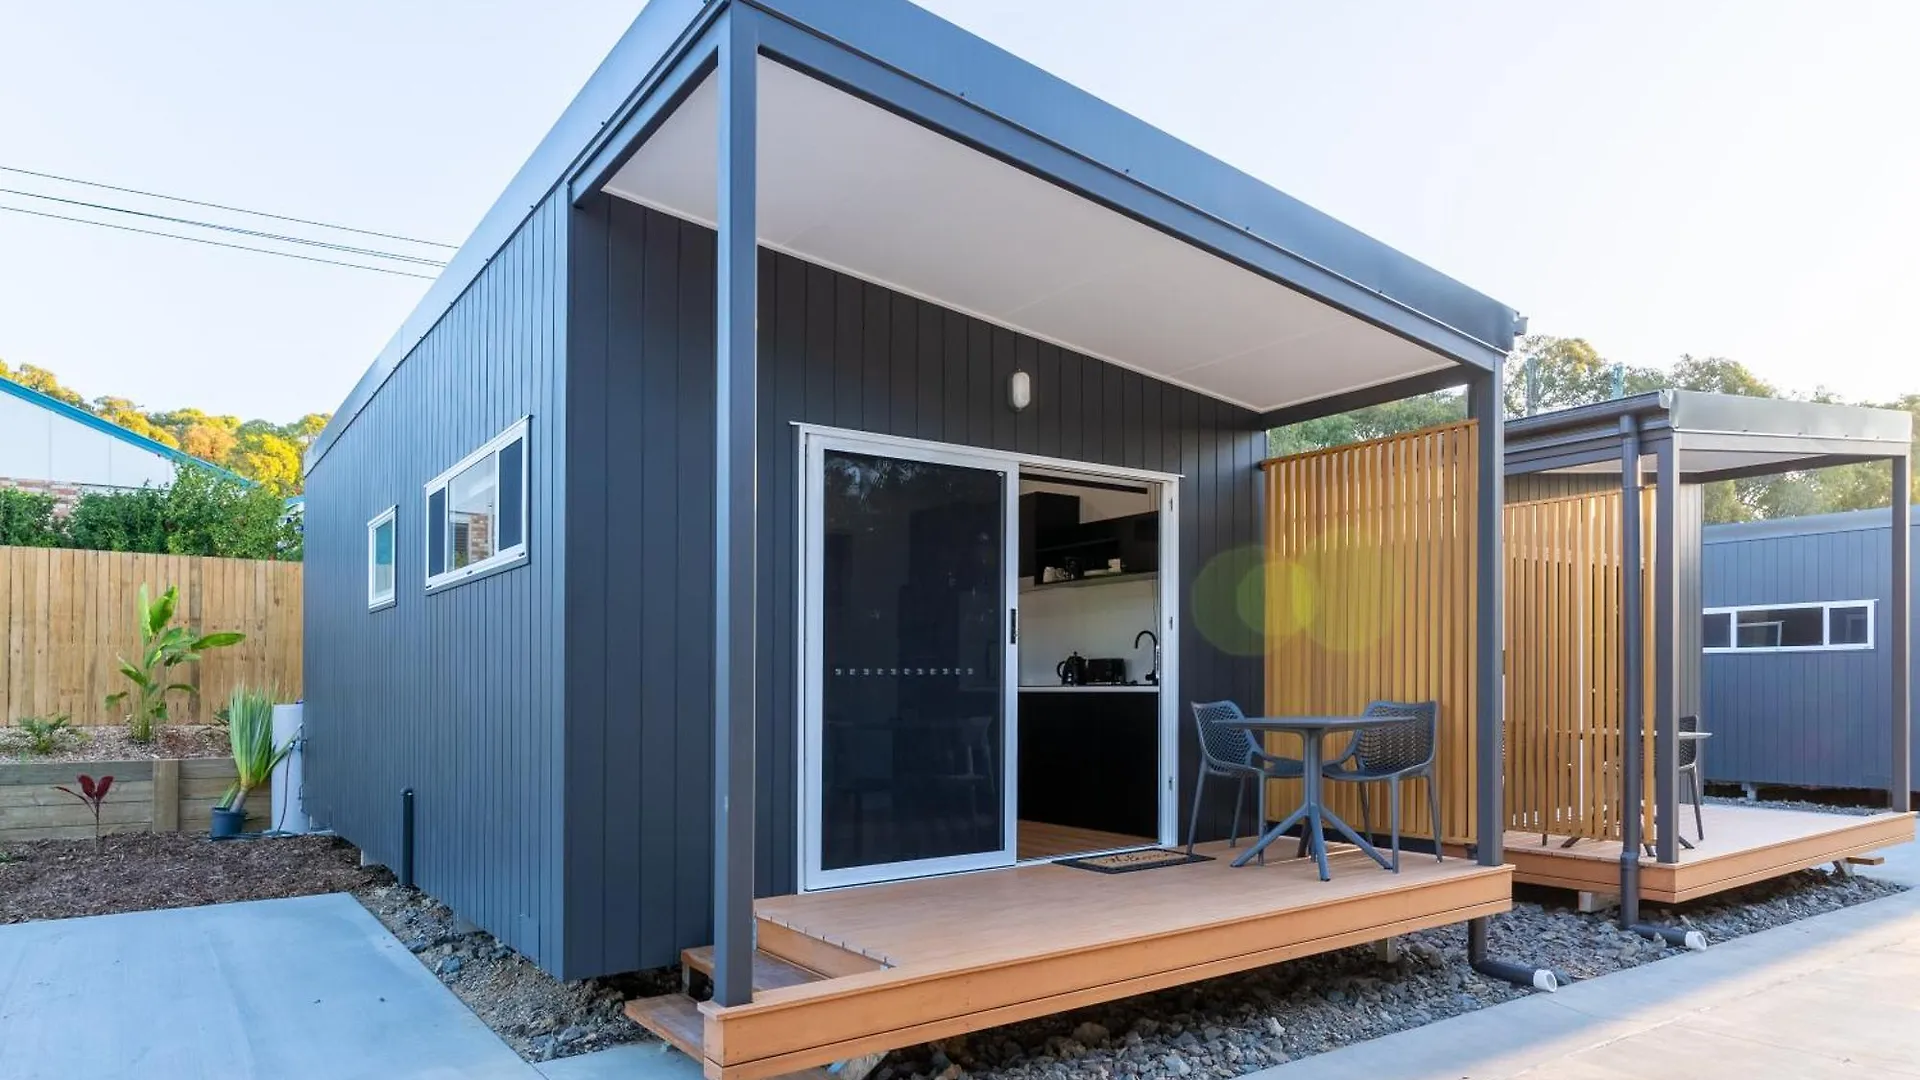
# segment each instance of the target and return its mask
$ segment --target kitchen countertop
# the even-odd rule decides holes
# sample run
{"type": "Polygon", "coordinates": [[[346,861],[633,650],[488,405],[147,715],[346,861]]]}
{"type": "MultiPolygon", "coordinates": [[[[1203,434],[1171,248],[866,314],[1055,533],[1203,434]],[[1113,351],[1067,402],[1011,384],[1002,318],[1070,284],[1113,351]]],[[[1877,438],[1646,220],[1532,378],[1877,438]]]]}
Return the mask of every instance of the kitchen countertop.
{"type": "Polygon", "coordinates": [[[1161,689],[1159,685],[1145,684],[1129,685],[1111,684],[1073,685],[1047,684],[1023,684],[1018,687],[1020,692],[1126,693],[1156,693],[1161,689]]]}

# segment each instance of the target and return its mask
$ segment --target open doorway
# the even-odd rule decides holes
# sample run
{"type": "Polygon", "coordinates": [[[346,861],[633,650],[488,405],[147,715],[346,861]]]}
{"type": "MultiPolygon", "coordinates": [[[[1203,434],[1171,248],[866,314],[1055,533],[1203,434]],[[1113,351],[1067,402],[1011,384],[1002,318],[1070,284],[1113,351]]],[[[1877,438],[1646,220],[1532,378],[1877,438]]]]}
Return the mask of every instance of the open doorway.
{"type": "Polygon", "coordinates": [[[1163,631],[1160,485],[1153,482],[1106,480],[1023,467],[1019,487],[1019,567],[1017,856],[1022,862],[1148,846],[1161,842],[1163,631]]]}

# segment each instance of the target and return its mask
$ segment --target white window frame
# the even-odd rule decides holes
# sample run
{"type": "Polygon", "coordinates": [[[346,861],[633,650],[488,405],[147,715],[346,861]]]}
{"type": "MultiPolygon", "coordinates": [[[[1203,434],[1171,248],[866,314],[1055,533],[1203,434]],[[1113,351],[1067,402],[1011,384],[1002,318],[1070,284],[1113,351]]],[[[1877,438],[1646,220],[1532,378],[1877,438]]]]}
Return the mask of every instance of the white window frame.
{"type": "Polygon", "coordinates": [[[1729,617],[1729,645],[1724,647],[1703,647],[1703,653],[1715,654],[1796,653],[1838,651],[1870,651],[1876,648],[1877,599],[1836,601],[1753,604],[1704,608],[1702,617],[1723,614],[1729,617]],[[1739,613],[1748,611],[1779,610],[1821,609],[1822,645],[1771,646],[1754,646],[1742,647],[1738,645],[1739,613]],[[1867,640],[1863,643],[1831,643],[1831,618],[1832,608],[1867,608],[1867,640]]]}
{"type": "Polygon", "coordinates": [[[398,581],[398,551],[397,504],[388,507],[367,522],[367,582],[369,611],[379,611],[393,606],[397,603],[398,581]],[[378,593],[375,581],[375,572],[377,556],[376,536],[379,529],[387,525],[393,526],[393,573],[390,578],[388,590],[384,596],[378,593]]]}
{"type": "MultiPolygon", "coordinates": [[[[423,513],[422,568],[426,591],[430,593],[515,566],[527,560],[529,536],[532,524],[529,511],[531,442],[528,437],[531,417],[527,416],[518,420],[423,485],[422,498],[423,513]],[[432,545],[436,537],[450,535],[441,522],[433,521],[431,502],[435,491],[444,491],[453,479],[481,460],[496,453],[516,439],[524,439],[520,459],[520,542],[511,547],[498,550],[484,559],[456,569],[449,566],[438,574],[432,574],[432,545]]],[[[496,514],[505,509],[496,505],[496,514]]],[[[496,499],[499,480],[496,475],[496,499]]]]}

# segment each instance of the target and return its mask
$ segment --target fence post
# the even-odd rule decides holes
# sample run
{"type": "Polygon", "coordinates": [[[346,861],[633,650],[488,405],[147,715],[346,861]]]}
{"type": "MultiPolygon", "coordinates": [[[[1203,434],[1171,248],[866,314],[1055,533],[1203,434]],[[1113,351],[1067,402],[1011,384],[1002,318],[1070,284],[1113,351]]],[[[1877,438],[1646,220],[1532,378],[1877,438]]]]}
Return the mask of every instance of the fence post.
{"type": "Polygon", "coordinates": [[[178,832],[180,827],[180,805],[179,790],[180,762],[175,759],[160,759],[152,762],[152,790],[151,831],[156,833],[169,832],[178,832]]]}

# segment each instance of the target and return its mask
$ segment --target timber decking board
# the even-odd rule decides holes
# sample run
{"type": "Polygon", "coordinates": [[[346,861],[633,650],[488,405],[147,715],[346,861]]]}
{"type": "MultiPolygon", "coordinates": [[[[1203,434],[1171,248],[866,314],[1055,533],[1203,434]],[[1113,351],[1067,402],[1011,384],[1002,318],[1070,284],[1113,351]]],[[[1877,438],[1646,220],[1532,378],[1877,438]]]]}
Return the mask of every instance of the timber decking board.
{"type": "MultiPolygon", "coordinates": [[[[1683,834],[1697,846],[1681,850],[1678,864],[1661,864],[1647,856],[1641,856],[1641,898],[1662,903],[1684,902],[1832,861],[1914,840],[1915,834],[1913,813],[1856,815],[1710,804],[1702,807],[1706,840],[1694,839],[1691,806],[1682,805],[1683,834]]],[[[1543,848],[1538,833],[1508,832],[1505,850],[1518,882],[1579,890],[1617,891],[1621,845],[1618,841],[1582,841],[1569,848],[1560,847],[1563,837],[1553,836],[1543,848]]]]}
{"type": "Polygon", "coordinates": [[[891,967],[759,994],[747,1005],[730,1008],[703,1005],[708,1076],[745,1080],[1089,1004],[1506,910],[1510,906],[1511,867],[1409,858],[1398,875],[1383,871],[1352,848],[1335,849],[1333,881],[1319,882],[1311,862],[1283,858],[1237,870],[1227,866],[1233,850],[1210,843],[1211,861],[1113,876],[1048,864],[760,900],[756,906],[763,948],[779,953],[769,940],[819,940],[887,959],[891,967]]]}
{"type": "MultiPolygon", "coordinates": [[[[824,976],[762,950],[755,950],[751,981],[752,989],[757,992],[820,981],[824,976]]],[[[710,945],[682,950],[682,962],[685,967],[711,978],[714,964],[714,947],[710,945]]]]}
{"type": "Polygon", "coordinates": [[[1152,846],[1157,842],[1152,838],[1049,823],[1019,820],[1016,856],[1021,860],[1063,857],[1118,849],[1152,846]]]}
{"type": "Polygon", "coordinates": [[[702,1039],[703,1021],[697,1002],[683,994],[670,994],[653,997],[629,1000],[622,1011],[631,1020],[697,1061],[705,1059],[702,1039]]]}

